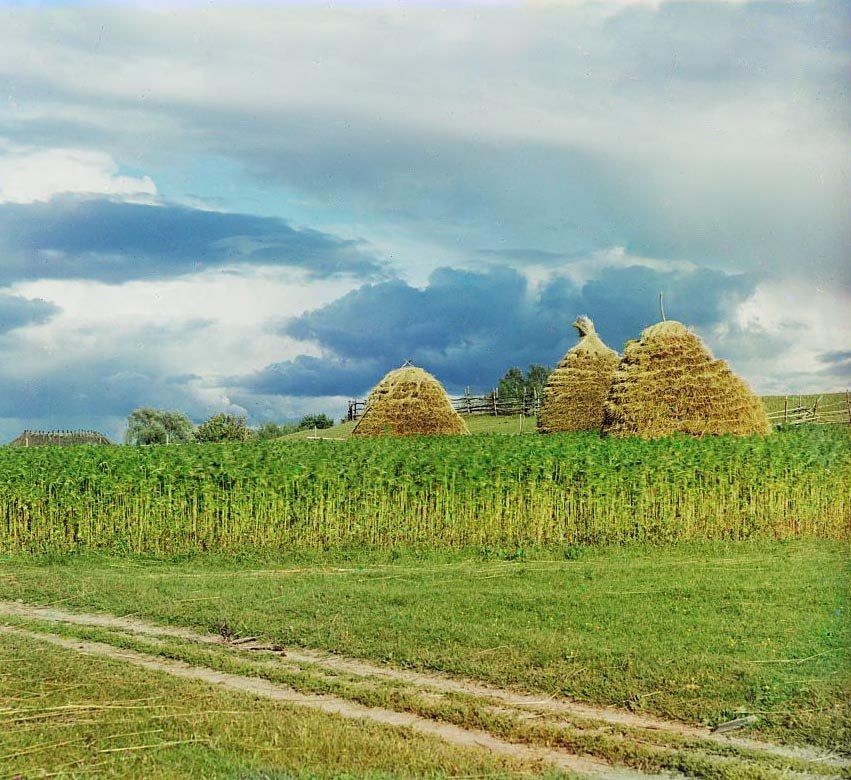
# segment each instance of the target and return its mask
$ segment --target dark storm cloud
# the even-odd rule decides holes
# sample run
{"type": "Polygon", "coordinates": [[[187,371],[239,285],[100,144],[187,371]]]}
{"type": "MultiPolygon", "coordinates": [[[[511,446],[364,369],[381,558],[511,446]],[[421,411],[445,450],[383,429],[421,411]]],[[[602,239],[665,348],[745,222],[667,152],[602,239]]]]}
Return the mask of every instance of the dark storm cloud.
{"type": "Polygon", "coordinates": [[[0,334],[22,326],[43,322],[58,312],[59,308],[50,302],[39,299],[28,299],[21,296],[0,293],[0,334]]]}
{"type": "Polygon", "coordinates": [[[0,281],[31,279],[93,279],[113,284],[138,279],[162,279],[226,265],[248,264],[292,266],[306,270],[312,278],[325,278],[348,273],[370,279],[380,275],[383,265],[357,241],[344,240],[316,230],[293,228],[281,219],[241,214],[199,210],[176,205],[152,205],[66,196],[41,203],[0,205],[0,281]]]}
{"type": "Polygon", "coordinates": [[[270,366],[252,376],[242,378],[239,383],[259,393],[301,396],[362,394],[388,370],[410,359],[438,375],[451,388],[459,389],[468,385],[482,389],[492,386],[510,365],[554,364],[575,340],[570,325],[578,314],[586,313],[593,317],[603,338],[616,349],[658,318],[658,291],[664,290],[669,317],[688,310],[688,323],[704,328],[720,320],[726,308],[752,291],[755,282],[744,275],[727,275],[717,271],[663,272],[640,267],[609,269],[581,288],[558,276],[533,293],[522,273],[502,268],[479,272],[443,268],[433,272],[427,288],[419,289],[397,280],[364,286],[319,309],[290,320],[283,328],[284,335],[317,343],[324,353],[322,358],[304,355],[270,366]]]}

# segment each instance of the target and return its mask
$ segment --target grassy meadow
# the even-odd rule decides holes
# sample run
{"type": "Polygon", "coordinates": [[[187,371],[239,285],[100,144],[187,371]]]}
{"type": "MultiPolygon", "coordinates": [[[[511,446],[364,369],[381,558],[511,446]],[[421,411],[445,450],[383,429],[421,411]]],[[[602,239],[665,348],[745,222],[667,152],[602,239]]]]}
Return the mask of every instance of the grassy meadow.
{"type": "Polygon", "coordinates": [[[399,440],[306,441],[135,448],[67,447],[0,450],[0,553],[95,550],[166,555],[202,551],[225,553],[352,548],[518,548],[723,539],[848,538],[851,508],[851,431],[840,425],[786,430],[769,437],[694,439],[686,437],[655,441],[604,439],[594,435],[428,437],[399,440]]]}
{"type": "Polygon", "coordinates": [[[133,616],[168,624],[267,639],[289,646],[317,648],[407,668],[430,669],[508,687],[711,725],[742,715],[757,715],[758,721],[748,734],[842,750],[851,744],[851,712],[845,693],[850,683],[849,554],[845,543],[816,541],[679,544],[665,547],[577,548],[568,557],[540,556],[518,561],[487,555],[362,553],[348,556],[312,554],[264,561],[201,556],[182,561],[82,556],[42,559],[22,555],[2,561],[0,599],[133,616]]]}

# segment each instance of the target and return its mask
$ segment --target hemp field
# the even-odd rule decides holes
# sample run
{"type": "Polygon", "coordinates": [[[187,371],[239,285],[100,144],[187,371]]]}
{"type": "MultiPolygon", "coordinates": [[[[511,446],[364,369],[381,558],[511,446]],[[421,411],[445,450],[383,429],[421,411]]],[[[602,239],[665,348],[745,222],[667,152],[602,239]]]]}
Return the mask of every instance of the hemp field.
{"type": "Polygon", "coordinates": [[[575,545],[739,539],[848,538],[851,507],[851,433],[847,426],[804,426],[767,437],[694,439],[682,437],[656,441],[602,439],[594,434],[535,436],[478,436],[338,441],[289,441],[145,447],[0,448],[0,552],[63,552],[89,550],[166,555],[201,551],[223,553],[354,548],[387,549],[521,549],[575,545]]]}

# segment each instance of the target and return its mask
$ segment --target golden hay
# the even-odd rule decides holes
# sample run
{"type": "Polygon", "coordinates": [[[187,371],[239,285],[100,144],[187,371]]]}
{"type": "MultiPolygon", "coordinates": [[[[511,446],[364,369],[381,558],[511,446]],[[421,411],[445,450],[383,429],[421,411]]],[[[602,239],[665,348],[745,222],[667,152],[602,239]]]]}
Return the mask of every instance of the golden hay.
{"type": "Polygon", "coordinates": [[[542,433],[599,429],[603,423],[605,402],[609,392],[618,362],[618,354],[605,345],[597,334],[591,319],[581,315],[574,323],[580,337],[579,342],[567,352],[548,378],[544,388],[538,422],[538,431],[542,433]]]}
{"type": "Polygon", "coordinates": [[[738,435],[770,434],[771,429],[762,404],[742,380],[735,375],[724,361],[715,359],[699,337],[679,322],[665,321],[645,329],[638,340],[628,342],[618,367],[605,408],[604,432],[617,436],[638,436],[649,439],[680,433],[696,436],[729,434],[738,435]]]}
{"type": "Polygon", "coordinates": [[[422,369],[407,364],[402,367],[388,373],[372,392],[367,401],[364,413],[353,430],[353,436],[457,435],[470,433],[466,424],[453,407],[444,389],[437,379],[422,369]]]}

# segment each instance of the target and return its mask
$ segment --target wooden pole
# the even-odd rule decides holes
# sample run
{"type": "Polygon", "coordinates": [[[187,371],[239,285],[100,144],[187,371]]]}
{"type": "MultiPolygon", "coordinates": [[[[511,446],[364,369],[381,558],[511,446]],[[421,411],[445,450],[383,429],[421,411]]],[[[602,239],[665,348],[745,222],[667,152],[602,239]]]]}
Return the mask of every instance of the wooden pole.
{"type": "Polygon", "coordinates": [[[788,396],[784,396],[784,424],[788,423],[788,396]]]}

